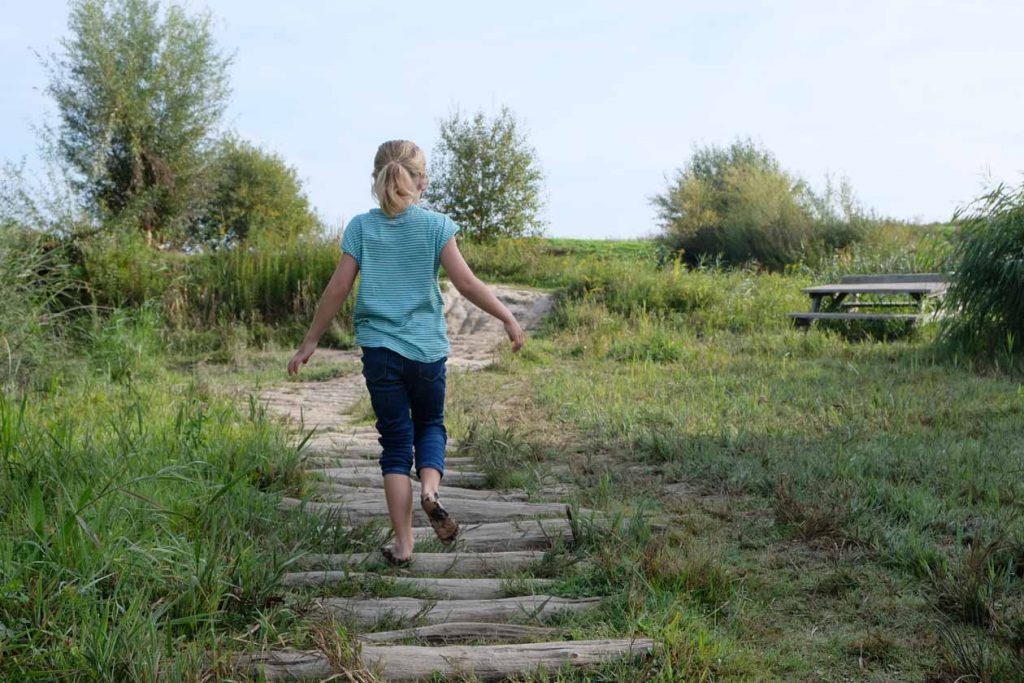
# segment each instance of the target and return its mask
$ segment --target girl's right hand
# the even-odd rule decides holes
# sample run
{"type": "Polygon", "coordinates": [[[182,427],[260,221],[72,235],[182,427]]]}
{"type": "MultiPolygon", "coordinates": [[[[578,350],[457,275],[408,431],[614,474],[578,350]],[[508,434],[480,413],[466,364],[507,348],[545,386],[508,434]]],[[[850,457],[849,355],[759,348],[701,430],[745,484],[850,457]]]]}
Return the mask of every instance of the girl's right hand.
{"type": "Polygon", "coordinates": [[[306,364],[315,351],[317,347],[316,343],[304,342],[299,348],[288,364],[287,369],[289,375],[293,375],[297,374],[301,366],[306,364]]]}
{"type": "Polygon", "coordinates": [[[504,323],[504,328],[512,344],[512,348],[513,352],[517,352],[524,346],[526,339],[525,334],[516,320],[514,319],[504,323]]]}

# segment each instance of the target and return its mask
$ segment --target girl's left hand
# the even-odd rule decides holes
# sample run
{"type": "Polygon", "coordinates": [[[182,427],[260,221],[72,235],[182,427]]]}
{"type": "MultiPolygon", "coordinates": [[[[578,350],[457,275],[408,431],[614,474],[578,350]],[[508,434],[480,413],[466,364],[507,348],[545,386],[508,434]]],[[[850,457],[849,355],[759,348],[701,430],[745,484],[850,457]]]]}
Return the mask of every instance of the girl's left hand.
{"type": "Polygon", "coordinates": [[[288,364],[288,374],[293,375],[297,374],[301,366],[306,364],[317,348],[316,344],[304,342],[299,348],[288,364]]]}

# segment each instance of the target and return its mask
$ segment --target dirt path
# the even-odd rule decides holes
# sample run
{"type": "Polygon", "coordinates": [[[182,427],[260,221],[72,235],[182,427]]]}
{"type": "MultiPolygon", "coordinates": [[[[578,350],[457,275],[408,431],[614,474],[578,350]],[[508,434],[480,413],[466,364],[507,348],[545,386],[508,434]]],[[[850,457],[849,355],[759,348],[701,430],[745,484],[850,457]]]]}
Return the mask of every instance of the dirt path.
{"type": "MultiPolygon", "coordinates": [[[[572,542],[571,527],[560,502],[526,503],[522,491],[488,491],[486,475],[475,470],[471,458],[450,457],[442,495],[464,528],[456,547],[445,552],[417,552],[411,568],[397,571],[383,568],[375,553],[309,557],[304,570],[284,576],[284,585],[297,588],[353,583],[370,577],[392,582],[422,597],[358,598],[318,598],[308,619],[337,619],[359,633],[358,663],[325,651],[276,650],[236,658],[238,669],[271,680],[365,680],[351,677],[355,668],[368,669],[386,681],[429,681],[437,673],[448,676],[474,675],[481,680],[500,680],[544,668],[548,671],[566,666],[587,666],[618,656],[648,652],[654,645],[650,640],[568,641],[563,631],[536,624],[558,612],[594,610],[601,599],[567,599],[544,594],[552,579],[517,579],[513,585],[500,577],[535,566],[555,541],[572,542]],[[405,628],[379,629],[397,623],[405,628]]],[[[342,519],[353,525],[387,517],[377,459],[379,452],[374,428],[354,425],[346,410],[366,394],[362,378],[357,374],[321,382],[295,383],[269,389],[263,395],[271,412],[297,425],[318,428],[310,443],[309,474],[317,480],[310,500],[284,500],[283,506],[303,506],[310,512],[342,519]]],[[[477,370],[491,362],[504,337],[501,325],[478,310],[454,292],[446,294],[446,312],[452,344],[449,366],[477,370]]],[[[498,287],[494,290],[526,327],[536,325],[553,307],[549,293],[498,287]]],[[[415,537],[429,544],[434,535],[417,506],[415,537]]],[[[330,352],[330,358],[358,361],[358,352],[330,352]]]]}

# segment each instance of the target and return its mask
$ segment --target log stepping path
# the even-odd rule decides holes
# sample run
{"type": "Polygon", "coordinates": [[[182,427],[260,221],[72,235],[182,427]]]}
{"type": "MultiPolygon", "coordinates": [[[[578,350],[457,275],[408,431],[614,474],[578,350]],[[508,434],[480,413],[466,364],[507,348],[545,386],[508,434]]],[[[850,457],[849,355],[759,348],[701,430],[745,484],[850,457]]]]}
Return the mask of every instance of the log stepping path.
{"type": "MultiPolygon", "coordinates": [[[[346,659],[327,651],[273,650],[237,656],[232,664],[241,673],[271,681],[368,680],[352,677],[355,669],[387,681],[436,681],[436,675],[492,681],[569,667],[585,667],[620,657],[650,653],[654,643],[648,639],[568,640],[565,631],[541,625],[550,616],[596,609],[601,598],[569,599],[547,593],[555,579],[501,578],[536,566],[553,546],[572,542],[572,528],[564,502],[527,503],[525,492],[489,490],[487,475],[475,470],[472,458],[450,456],[441,490],[442,499],[462,526],[457,543],[445,552],[418,551],[441,547],[418,505],[418,483],[414,481],[414,531],[418,548],[409,567],[375,572],[384,566],[379,552],[303,556],[294,571],[283,576],[282,585],[296,589],[359,585],[363,582],[385,582],[422,597],[323,597],[314,600],[307,619],[343,623],[359,635],[354,655],[346,659]],[[404,628],[380,628],[398,624],[404,628]]],[[[359,526],[388,518],[379,468],[375,428],[355,425],[346,410],[366,395],[362,377],[356,374],[321,382],[291,383],[263,393],[270,411],[316,431],[305,449],[310,495],[304,499],[283,499],[282,508],[300,507],[342,525],[359,526]]],[[[503,338],[502,327],[452,291],[445,293],[446,315],[452,340],[449,368],[480,369],[490,362],[503,338]]],[[[552,306],[551,295],[533,291],[493,288],[526,326],[537,322],[552,306]]],[[[334,353],[350,360],[358,360],[358,353],[334,353]]]]}

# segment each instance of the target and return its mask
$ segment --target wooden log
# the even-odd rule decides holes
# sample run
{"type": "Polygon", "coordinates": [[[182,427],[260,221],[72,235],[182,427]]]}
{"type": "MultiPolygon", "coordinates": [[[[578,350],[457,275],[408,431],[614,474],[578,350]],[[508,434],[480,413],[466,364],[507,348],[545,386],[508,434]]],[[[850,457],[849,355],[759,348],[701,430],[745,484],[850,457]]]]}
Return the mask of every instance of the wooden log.
{"type": "Polygon", "coordinates": [[[423,643],[445,644],[484,641],[510,643],[560,639],[565,633],[562,629],[512,624],[477,622],[451,622],[399,630],[360,634],[358,638],[361,642],[374,644],[413,640],[423,643]]]}
{"type": "MultiPolygon", "coordinates": [[[[312,488],[321,498],[343,500],[353,497],[378,498],[383,500],[384,492],[381,481],[376,487],[360,486],[350,486],[329,481],[314,481],[312,488]]],[[[514,490],[475,489],[443,485],[439,489],[443,499],[462,498],[481,500],[525,501],[529,498],[525,492],[514,490]]],[[[414,479],[412,483],[414,497],[419,498],[421,491],[421,483],[414,479]]]]}
{"type": "MultiPolygon", "coordinates": [[[[355,437],[344,433],[336,432],[322,432],[315,436],[304,446],[303,453],[308,455],[346,457],[379,457],[381,450],[375,429],[372,434],[362,434],[355,437]]],[[[457,454],[457,444],[453,439],[449,439],[445,453],[457,454]]]]}
{"type": "Polygon", "coordinates": [[[318,681],[329,680],[337,673],[329,658],[323,652],[313,651],[285,650],[273,650],[259,653],[237,655],[231,658],[230,666],[233,671],[246,677],[271,683],[282,681],[318,681]]]}
{"type": "Polygon", "coordinates": [[[545,595],[533,595],[498,599],[472,600],[427,600],[416,598],[400,597],[377,599],[349,598],[323,598],[315,602],[312,611],[313,615],[336,618],[351,623],[360,628],[371,628],[384,619],[395,619],[423,624],[463,621],[496,622],[523,621],[545,618],[561,612],[578,612],[594,609],[602,602],[600,598],[569,599],[545,595]]]}
{"type": "MultiPolygon", "coordinates": [[[[524,550],[549,548],[559,539],[567,543],[572,542],[572,530],[568,519],[533,520],[477,524],[464,526],[456,541],[456,547],[463,551],[493,551],[524,550]]],[[[437,538],[430,527],[413,527],[414,538],[418,541],[437,538]]]]}
{"type": "MultiPolygon", "coordinates": [[[[454,600],[481,600],[508,597],[506,580],[490,578],[454,578],[399,576],[383,576],[356,572],[334,571],[286,573],[282,578],[282,584],[289,587],[308,586],[326,586],[351,583],[375,576],[379,579],[396,585],[416,588],[437,599],[454,600]]],[[[549,579],[525,579],[516,582],[515,586],[523,586],[533,590],[547,588],[555,582],[549,579]]]]}
{"type": "MultiPolygon", "coordinates": [[[[551,519],[471,524],[464,525],[460,531],[454,545],[455,549],[465,552],[544,549],[552,547],[558,539],[569,544],[572,540],[572,531],[569,519],[551,519]]],[[[413,527],[413,535],[416,542],[435,540],[436,536],[432,527],[413,527]]],[[[283,509],[299,508],[303,506],[303,502],[296,499],[284,498],[279,506],[283,509]]]]}
{"type": "MultiPolygon", "coordinates": [[[[534,550],[525,551],[493,552],[414,553],[408,571],[422,574],[443,575],[448,574],[470,576],[485,576],[526,569],[541,561],[545,552],[534,550]]],[[[299,559],[295,566],[308,569],[334,570],[340,568],[351,568],[382,563],[381,553],[351,553],[353,554],[307,555],[299,559]]]]}
{"type": "MultiPolygon", "coordinates": [[[[493,522],[540,518],[565,518],[567,509],[565,505],[554,503],[533,504],[520,502],[484,501],[466,499],[450,499],[445,502],[445,506],[453,517],[462,524],[493,522]]],[[[328,515],[335,519],[345,520],[354,525],[364,524],[375,519],[388,520],[387,504],[383,497],[379,496],[373,499],[357,499],[340,502],[325,502],[309,501],[305,502],[305,509],[312,512],[328,515]]],[[[415,524],[428,525],[428,520],[417,501],[413,506],[413,518],[415,524]]],[[[295,499],[286,499],[288,507],[294,507],[302,502],[295,499]]]]}
{"type": "MultiPolygon", "coordinates": [[[[571,641],[494,645],[457,645],[437,647],[362,644],[358,658],[363,670],[375,670],[384,680],[402,682],[435,680],[437,674],[444,676],[471,675],[482,681],[499,681],[521,674],[530,674],[542,668],[548,673],[567,667],[588,667],[622,657],[647,656],[655,646],[651,639],[571,641]]],[[[235,671],[270,682],[285,681],[336,680],[346,674],[333,665],[324,653],[290,650],[277,650],[255,654],[237,655],[231,662],[235,671]]]]}
{"type": "MultiPolygon", "coordinates": [[[[359,486],[380,486],[382,482],[382,477],[379,467],[346,468],[316,468],[307,470],[310,474],[314,474],[329,480],[344,484],[359,486]]],[[[472,488],[481,488],[487,486],[487,476],[479,472],[452,470],[447,470],[443,478],[443,485],[447,485],[472,488]]]]}
{"type": "MultiPolygon", "coordinates": [[[[379,473],[379,453],[368,457],[348,456],[328,456],[314,455],[304,458],[302,462],[304,468],[375,468],[379,473]]],[[[457,458],[446,458],[445,467],[465,468],[475,466],[475,458],[459,457],[457,458]]]]}
{"type": "Polygon", "coordinates": [[[507,645],[456,645],[439,647],[363,645],[359,658],[365,667],[379,672],[385,680],[406,682],[435,680],[436,673],[445,676],[458,676],[469,675],[480,681],[500,681],[519,674],[533,673],[541,669],[547,672],[556,671],[565,667],[588,667],[626,656],[648,656],[654,647],[653,641],[648,639],[632,640],[607,640],[531,643],[507,645]]]}

